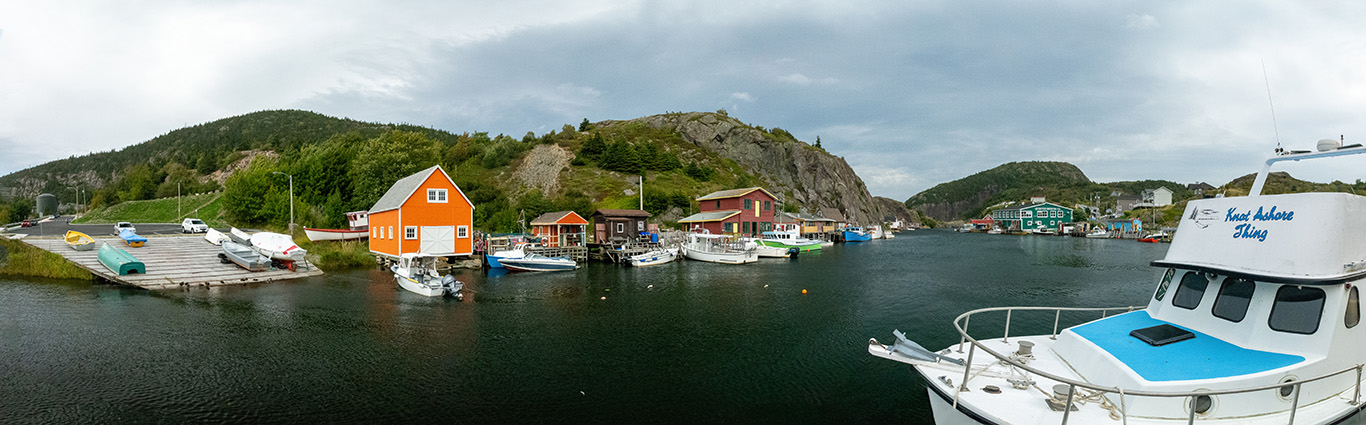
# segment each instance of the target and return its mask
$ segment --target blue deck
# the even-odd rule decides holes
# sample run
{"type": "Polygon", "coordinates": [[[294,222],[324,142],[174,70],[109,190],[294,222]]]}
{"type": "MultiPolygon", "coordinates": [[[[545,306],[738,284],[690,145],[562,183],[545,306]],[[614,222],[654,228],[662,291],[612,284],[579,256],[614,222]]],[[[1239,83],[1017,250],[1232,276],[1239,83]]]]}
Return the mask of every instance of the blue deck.
{"type": "Polygon", "coordinates": [[[1130,331],[1168,323],[1150,317],[1146,311],[1135,311],[1085,324],[1072,329],[1074,333],[1095,344],[1128,366],[1146,380],[1152,382],[1208,379],[1243,375],[1270,370],[1294,364],[1305,360],[1301,356],[1246,349],[1191,329],[1172,324],[1195,334],[1194,338],[1157,347],[1152,346],[1130,335],[1130,331]]]}

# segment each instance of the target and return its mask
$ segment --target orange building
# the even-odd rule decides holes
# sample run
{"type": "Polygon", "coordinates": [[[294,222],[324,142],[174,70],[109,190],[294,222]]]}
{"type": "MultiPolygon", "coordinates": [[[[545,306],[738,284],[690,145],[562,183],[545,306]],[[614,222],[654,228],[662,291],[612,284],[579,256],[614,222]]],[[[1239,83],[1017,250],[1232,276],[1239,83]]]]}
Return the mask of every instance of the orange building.
{"type": "Polygon", "coordinates": [[[369,247],[371,252],[378,255],[395,258],[404,253],[421,253],[445,256],[469,255],[473,253],[472,223],[474,206],[440,166],[434,166],[397,181],[369,210],[369,224],[370,230],[369,247]]]}
{"type": "Polygon", "coordinates": [[[549,247],[585,246],[587,220],[572,211],[561,211],[542,214],[530,222],[533,227],[533,236],[540,238],[542,246],[549,247]]]}

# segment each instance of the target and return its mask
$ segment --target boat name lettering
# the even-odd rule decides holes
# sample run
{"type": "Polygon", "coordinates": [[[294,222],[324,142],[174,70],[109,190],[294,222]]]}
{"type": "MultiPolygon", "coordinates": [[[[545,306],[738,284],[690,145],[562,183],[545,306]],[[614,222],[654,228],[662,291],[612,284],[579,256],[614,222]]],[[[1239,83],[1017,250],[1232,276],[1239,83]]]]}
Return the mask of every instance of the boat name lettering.
{"type": "Polygon", "coordinates": [[[1266,239],[1268,232],[1266,229],[1256,229],[1254,225],[1243,223],[1245,224],[1240,224],[1235,227],[1235,232],[1233,236],[1234,239],[1255,239],[1261,242],[1266,239]]]}
{"type": "Polygon", "coordinates": [[[1236,208],[1228,208],[1225,218],[1226,222],[1270,221],[1292,221],[1294,216],[1294,211],[1278,211],[1274,205],[1268,210],[1264,210],[1264,207],[1258,207],[1255,212],[1249,210],[1239,213],[1236,208]]]}

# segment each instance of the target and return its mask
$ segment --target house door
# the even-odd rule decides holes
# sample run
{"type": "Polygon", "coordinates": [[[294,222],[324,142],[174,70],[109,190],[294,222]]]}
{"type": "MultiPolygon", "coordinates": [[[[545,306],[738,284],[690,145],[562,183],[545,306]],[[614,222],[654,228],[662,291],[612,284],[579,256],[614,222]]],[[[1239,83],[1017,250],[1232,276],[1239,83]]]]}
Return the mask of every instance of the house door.
{"type": "Polygon", "coordinates": [[[453,254],[455,246],[455,235],[454,226],[422,226],[420,229],[420,252],[430,254],[453,254]]]}

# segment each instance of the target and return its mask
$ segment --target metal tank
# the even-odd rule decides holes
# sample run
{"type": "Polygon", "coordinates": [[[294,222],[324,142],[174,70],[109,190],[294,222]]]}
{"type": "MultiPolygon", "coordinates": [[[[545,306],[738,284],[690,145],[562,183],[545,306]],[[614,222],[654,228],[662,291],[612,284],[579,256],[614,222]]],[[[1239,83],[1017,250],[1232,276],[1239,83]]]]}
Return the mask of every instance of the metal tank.
{"type": "Polygon", "coordinates": [[[57,198],[55,195],[48,193],[38,195],[37,200],[37,206],[36,210],[39,217],[44,217],[53,215],[58,212],[58,203],[57,198]]]}

